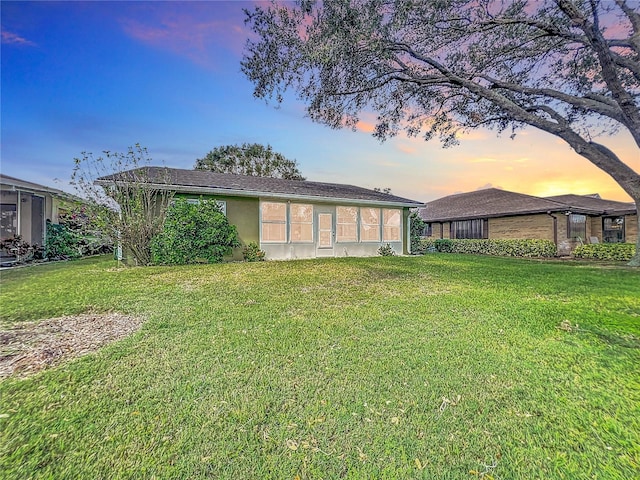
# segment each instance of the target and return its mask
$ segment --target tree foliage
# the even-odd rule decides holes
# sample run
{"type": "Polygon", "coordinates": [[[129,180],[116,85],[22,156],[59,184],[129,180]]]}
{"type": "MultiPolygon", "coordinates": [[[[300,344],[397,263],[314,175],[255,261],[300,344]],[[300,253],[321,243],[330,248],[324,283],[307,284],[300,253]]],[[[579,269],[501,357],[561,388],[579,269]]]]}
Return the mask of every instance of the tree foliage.
{"type": "Polygon", "coordinates": [[[249,144],[245,143],[240,146],[236,145],[230,145],[217,147],[212,150],[203,158],[197,159],[194,169],[199,170],[208,170],[220,173],[229,173],[245,175],[300,180],[305,180],[301,173],[295,160],[289,160],[281,154],[273,151],[271,145],[249,144]]]}
{"type": "Polygon", "coordinates": [[[152,241],[152,259],[155,264],[175,265],[201,263],[217,263],[222,261],[224,254],[228,252],[230,248],[239,246],[236,227],[229,224],[228,220],[215,200],[201,199],[196,204],[187,202],[184,198],[179,198],[169,207],[163,229],[152,241]]]}
{"type": "Polygon", "coordinates": [[[383,140],[404,131],[411,136],[422,135],[426,140],[438,137],[446,147],[457,144],[459,133],[482,126],[512,133],[528,124],[565,140],[574,150],[611,176],[640,206],[640,175],[596,138],[626,128],[640,148],[640,10],[636,2],[625,0],[463,0],[333,0],[329,2],[306,0],[295,4],[273,4],[246,12],[246,20],[257,37],[248,41],[241,69],[255,85],[255,97],[283,101],[285,91],[292,88],[305,103],[311,119],[335,128],[355,126],[363,112],[375,111],[378,116],[374,135],[383,140]]]}
{"type": "Polygon", "coordinates": [[[114,244],[118,244],[131,254],[136,265],[147,265],[151,263],[151,239],[162,230],[167,209],[172,193],[168,187],[170,178],[151,177],[148,168],[152,161],[148,154],[147,149],[137,144],[133,147],[129,147],[126,153],[103,151],[104,156],[94,157],[92,153],[83,152],[81,157],[76,159],[71,181],[81,197],[87,201],[86,212],[100,230],[108,235],[114,244]]]}

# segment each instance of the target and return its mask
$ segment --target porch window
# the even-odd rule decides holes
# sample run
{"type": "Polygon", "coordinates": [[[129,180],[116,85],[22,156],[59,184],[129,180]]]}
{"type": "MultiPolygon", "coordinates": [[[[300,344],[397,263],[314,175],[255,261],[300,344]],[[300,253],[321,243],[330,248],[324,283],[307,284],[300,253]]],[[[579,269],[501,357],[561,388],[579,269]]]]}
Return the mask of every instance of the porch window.
{"type": "Polygon", "coordinates": [[[586,215],[578,214],[569,214],[567,218],[568,223],[567,228],[567,238],[574,239],[578,239],[584,240],[586,237],[586,215]]]}
{"type": "Polygon", "coordinates": [[[455,221],[451,222],[450,229],[450,238],[455,239],[484,239],[488,238],[488,219],[473,219],[471,220],[455,221]]]}
{"type": "MultiPolygon", "coordinates": [[[[220,209],[222,213],[226,216],[226,201],[216,200],[215,201],[217,205],[220,209]]],[[[201,200],[200,198],[186,198],[186,203],[195,205],[199,205],[201,200]]],[[[175,199],[174,201],[173,199],[171,203],[175,203],[175,199]]],[[[205,197],[206,200],[210,200],[209,199],[205,197]]]]}
{"type": "Polygon", "coordinates": [[[261,205],[261,241],[267,243],[286,243],[286,213],[287,207],[286,203],[274,202],[263,202],[261,205]]]}
{"type": "Polygon", "coordinates": [[[360,208],[361,219],[360,232],[360,237],[362,242],[376,242],[380,241],[380,210],[377,208],[368,208],[360,208]]]}
{"type": "Polygon", "coordinates": [[[290,209],[290,239],[292,243],[313,242],[313,206],[308,204],[291,204],[290,209]]]}
{"type": "Polygon", "coordinates": [[[432,223],[426,223],[423,228],[420,236],[425,237],[430,237],[434,234],[433,233],[432,223]]]}
{"type": "Polygon", "coordinates": [[[401,224],[402,212],[400,209],[383,209],[383,241],[392,242],[397,242],[401,240],[400,229],[401,224]]]}
{"type": "Polygon", "coordinates": [[[357,227],[358,207],[348,207],[338,206],[336,209],[336,242],[357,242],[357,227]]]}
{"type": "Polygon", "coordinates": [[[5,239],[15,237],[18,233],[18,228],[17,204],[4,204],[0,204],[0,238],[4,240],[5,239]]]}
{"type": "Polygon", "coordinates": [[[624,243],[625,239],[625,228],[624,215],[619,217],[607,217],[603,218],[603,243],[624,243]]]}

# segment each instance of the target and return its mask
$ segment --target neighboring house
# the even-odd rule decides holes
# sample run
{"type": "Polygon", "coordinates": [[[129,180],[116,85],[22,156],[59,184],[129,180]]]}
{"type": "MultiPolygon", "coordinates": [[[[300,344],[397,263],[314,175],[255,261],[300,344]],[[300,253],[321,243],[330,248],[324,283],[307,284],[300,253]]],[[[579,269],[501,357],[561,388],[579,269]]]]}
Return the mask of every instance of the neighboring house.
{"type": "Polygon", "coordinates": [[[601,199],[598,195],[565,195],[543,198],[493,188],[448,196],[427,203],[419,211],[420,217],[427,223],[423,236],[441,238],[545,239],[553,241],[557,246],[559,255],[567,255],[580,243],[603,243],[622,242],[635,243],[638,233],[638,216],[635,204],[601,199]]]}
{"type": "Polygon", "coordinates": [[[65,200],[77,200],[77,198],[63,191],[12,177],[5,175],[0,175],[0,238],[3,240],[21,235],[22,240],[32,245],[44,246],[46,238],[46,221],[49,220],[54,223],[58,223],[59,205],[65,200]]]}
{"type": "MultiPolygon", "coordinates": [[[[178,169],[159,167],[147,167],[143,177],[156,188],[166,189],[197,202],[200,197],[214,199],[218,201],[231,224],[236,225],[240,242],[243,246],[255,241],[265,253],[268,259],[285,259],[350,256],[375,256],[381,245],[390,244],[397,254],[409,254],[409,220],[410,208],[422,207],[423,203],[380,192],[349,185],[216,173],[208,171],[178,169]]],[[[124,172],[96,180],[98,185],[107,185],[124,172]]],[[[233,251],[233,258],[242,259],[242,247],[233,251]]]]}

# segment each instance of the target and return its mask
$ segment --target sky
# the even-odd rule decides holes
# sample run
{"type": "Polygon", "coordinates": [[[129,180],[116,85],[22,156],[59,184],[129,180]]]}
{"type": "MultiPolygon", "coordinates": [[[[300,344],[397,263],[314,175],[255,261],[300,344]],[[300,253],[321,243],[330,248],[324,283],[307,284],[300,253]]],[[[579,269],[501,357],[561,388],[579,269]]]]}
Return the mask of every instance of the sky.
{"type": "MultiPolygon", "coordinates": [[[[268,144],[288,158],[296,160],[304,176],[313,181],[352,184],[367,188],[390,188],[394,195],[425,202],[451,194],[492,187],[538,196],[599,193],[603,198],[631,201],[624,191],[608,176],[555,137],[530,128],[518,133],[514,139],[480,129],[462,137],[460,146],[444,149],[437,140],[429,142],[400,135],[383,143],[372,137],[374,114],[364,115],[356,130],[334,130],[308,119],[303,104],[290,95],[280,107],[253,98],[253,86],[239,70],[245,43],[251,34],[244,24],[243,8],[252,8],[254,2],[236,1],[162,2],[1,2],[1,173],[74,193],[69,183],[75,159],[84,151],[99,155],[105,150],[121,152],[138,143],[147,148],[154,164],[189,169],[216,146],[249,143],[268,144]]],[[[600,140],[636,171],[640,171],[640,153],[627,131],[600,140]]]]}

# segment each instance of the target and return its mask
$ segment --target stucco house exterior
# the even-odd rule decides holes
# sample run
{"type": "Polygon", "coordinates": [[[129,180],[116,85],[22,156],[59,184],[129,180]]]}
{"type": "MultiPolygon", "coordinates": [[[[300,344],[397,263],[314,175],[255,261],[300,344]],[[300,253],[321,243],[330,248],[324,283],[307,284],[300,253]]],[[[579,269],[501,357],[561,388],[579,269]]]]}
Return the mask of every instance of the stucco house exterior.
{"type": "Polygon", "coordinates": [[[452,195],[428,202],[418,212],[427,225],[423,233],[425,237],[444,238],[544,239],[552,241],[557,245],[559,255],[568,255],[580,243],[609,243],[620,242],[635,243],[638,235],[638,214],[636,204],[602,199],[597,195],[563,195],[544,198],[492,188],[452,195]]]}
{"type": "MultiPolygon", "coordinates": [[[[184,197],[196,203],[201,197],[217,200],[231,224],[236,225],[241,245],[255,242],[266,252],[266,259],[288,259],[353,256],[375,256],[381,245],[389,244],[397,254],[408,254],[410,246],[409,233],[410,208],[422,207],[423,203],[372,190],[350,185],[217,173],[206,171],[156,167],[144,167],[146,171],[140,177],[157,189],[168,189],[177,197],[184,197]]],[[[97,184],[107,185],[126,171],[96,180],[97,184]]],[[[233,250],[233,259],[242,259],[242,247],[233,250]]]]}
{"type": "Polygon", "coordinates": [[[22,240],[32,245],[44,245],[46,234],[46,221],[49,220],[54,223],[58,223],[58,216],[61,203],[65,200],[77,200],[77,198],[63,191],[2,174],[0,178],[0,236],[2,240],[14,237],[21,236],[22,240]]]}

